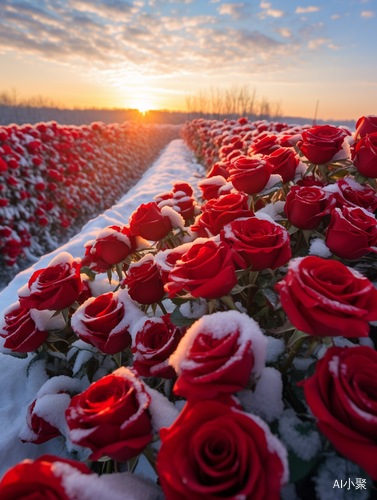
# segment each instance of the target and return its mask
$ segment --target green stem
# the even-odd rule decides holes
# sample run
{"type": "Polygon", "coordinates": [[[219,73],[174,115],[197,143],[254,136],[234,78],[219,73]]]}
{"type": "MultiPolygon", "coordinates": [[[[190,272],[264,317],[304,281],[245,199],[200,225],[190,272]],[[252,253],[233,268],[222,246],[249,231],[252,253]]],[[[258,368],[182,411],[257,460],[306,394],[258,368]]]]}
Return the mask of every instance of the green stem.
{"type": "Polygon", "coordinates": [[[282,371],[281,371],[283,375],[285,374],[292,363],[294,359],[299,352],[307,337],[303,337],[299,339],[298,339],[294,345],[293,346],[288,357],[283,366],[282,371]]]}
{"type": "Polygon", "coordinates": [[[166,315],[168,314],[162,302],[160,301],[158,301],[158,305],[159,305],[161,309],[165,316],[166,315]]]}

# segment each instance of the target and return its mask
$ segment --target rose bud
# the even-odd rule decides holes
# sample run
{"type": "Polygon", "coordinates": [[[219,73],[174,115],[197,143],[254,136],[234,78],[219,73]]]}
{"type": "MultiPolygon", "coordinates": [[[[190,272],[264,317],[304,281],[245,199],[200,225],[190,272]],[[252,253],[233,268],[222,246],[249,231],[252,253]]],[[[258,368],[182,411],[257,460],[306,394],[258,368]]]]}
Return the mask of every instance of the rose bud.
{"type": "Polygon", "coordinates": [[[127,271],[125,279],[121,282],[122,286],[128,285],[128,292],[131,298],[140,304],[152,304],[160,301],[165,294],[164,287],[160,273],[152,254],[147,254],[139,261],[130,265],[127,271]]]}
{"type": "Polygon", "coordinates": [[[151,399],[149,395],[144,388],[144,385],[134,372],[127,368],[122,367],[111,374],[106,376],[94,383],[84,392],[72,398],[71,404],[66,411],[66,420],[69,428],[68,435],[73,443],[90,448],[92,452],[89,459],[95,461],[104,456],[108,456],[114,460],[124,462],[140,454],[145,447],[152,439],[151,428],[151,419],[148,409],[151,399]]]}
{"type": "Polygon", "coordinates": [[[226,312],[220,312],[202,317],[189,328],[179,344],[175,353],[171,355],[169,363],[177,372],[178,378],[174,388],[174,393],[190,400],[210,399],[222,393],[227,393],[231,394],[244,388],[252,375],[253,380],[258,378],[265,364],[267,342],[256,322],[245,314],[234,311],[226,312]]]}
{"type": "Polygon", "coordinates": [[[81,340],[96,347],[102,352],[106,354],[115,354],[125,349],[130,345],[131,341],[129,330],[132,325],[143,316],[137,305],[131,300],[125,290],[120,290],[114,293],[110,292],[96,297],[91,297],[72,315],[71,324],[72,329],[81,340]]]}
{"type": "Polygon", "coordinates": [[[139,376],[148,377],[154,376],[168,379],[176,378],[176,373],[173,367],[169,365],[169,357],[176,349],[185,331],[185,328],[181,329],[171,323],[170,318],[170,314],[157,318],[142,318],[133,328],[131,332],[132,340],[132,351],[134,354],[134,360],[132,368],[137,372],[139,376]]]}
{"type": "Polygon", "coordinates": [[[265,187],[269,180],[274,167],[269,161],[259,158],[251,158],[244,156],[238,156],[231,164],[229,168],[230,175],[229,180],[238,191],[242,191],[248,194],[259,194],[265,187]]]}
{"type": "Polygon", "coordinates": [[[326,233],[326,245],[334,254],[342,258],[350,260],[358,259],[372,251],[377,253],[377,222],[374,215],[361,208],[352,208],[345,206],[341,209],[335,208],[331,215],[331,220],[326,233]]]}
{"type": "Polygon", "coordinates": [[[360,117],[356,124],[356,131],[355,136],[356,140],[360,138],[364,138],[367,134],[372,134],[377,132],[377,116],[371,115],[367,116],[360,117]]]}
{"type": "Polygon", "coordinates": [[[311,163],[316,165],[323,164],[330,162],[339,151],[341,151],[344,140],[347,135],[344,130],[328,125],[321,126],[316,126],[302,132],[302,140],[297,143],[301,151],[311,163]]]}
{"type": "Polygon", "coordinates": [[[7,308],[4,312],[4,324],[0,330],[0,336],[6,339],[3,346],[13,352],[27,353],[37,350],[45,341],[49,334],[47,330],[61,329],[64,325],[64,321],[61,317],[51,318],[51,313],[42,311],[30,310],[20,306],[18,301],[7,308]]]}
{"type": "Polygon", "coordinates": [[[227,184],[226,180],[221,176],[215,176],[210,178],[204,179],[198,182],[198,186],[202,192],[202,198],[207,201],[213,199],[219,198],[219,189],[227,184]]]}
{"type": "Polygon", "coordinates": [[[275,290],[280,296],[281,303],[291,323],[298,329],[311,335],[322,337],[328,336],[359,337],[366,337],[369,333],[369,326],[368,322],[377,320],[377,291],[369,280],[353,269],[349,268],[338,261],[328,260],[313,256],[293,259],[289,262],[289,270],[285,278],[274,286],[275,290]]]}
{"type": "Polygon", "coordinates": [[[91,472],[85,464],[76,461],[61,458],[50,455],[43,455],[34,461],[26,460],[10,468],[5,474],[1,480],[0,485],[0,497],[4,500],[21,500],[26,499],[43,500],[71,500],[66,488],[65,476],[74,475],[79,481],[79,474],[89,475],[91,472]]]}
{"type": "Polygon", "coordinates": [[[216,401],[205,401],[194,403],[188,402],[172,427],[161,429],[160,434],[162,443],[157,459],[157,469],[160,482],[167,500],[202,500],[207,499],[216,500],[229,499],[256,500],[278,500],[280,496],[280,488],[289,480],[287,452],[283,445],[271,432],[268,425],[258,417],[241,411],[216,401]]]}
{"type": "Polygon", "coordinates": [[[317,420],[317,425],[320,430],[341,454],[357,464],[369,474],[373,480],[377,481],[377,411],[375,394],[377,383],[377,354],[375,350],[366,346],[356,346],[351,348],[332,347],[326,351],[325,356],[317,361],[315,374],[299,384],[303,386],[307,403],[317,420]]]}
{"type": "Polygon", "coordinates": [[[222,176],[226,180],[228,179],[230,174],[229,173],[227,167],[228,169],[228,164],[227,164],[223,162],[216,162],[212,167],[210,171],[208,172],[206,177],[209,178],[217,176],[222,176]]]}
{"type": "Polygon", "coordinates": [[[266,160],[273,165],[274,168],[272,173],[280,175],[282,178],[282,182],[286,183],[293,180],[295,176],[295,171],[298,166],[300,161],[296,153],[290,148],[279,148],[268,156],[265,157],[266,160]]]}
{"type": "Polygon", "coordinates": [[[66,252],[61,252],[52,260],[46,269],[42,269],[34,272],[28,283],[18,291],[21,307],[43,310],[48,309],[57,311],[62,310],[72,305],[77,299],[82,289],[82,285],[80,275],[80,264],[76,262],[70,254],[66,252]]]}
{"type": "Polygon", "coordinates": [[[118,227],[120,226],[111,226],[103,229],[99,232],[95,240],[87,242],[85,247],[91,247],[87,253],[89,257],[99,270],[104,270],[110,269],[115,265],[120,263],[136,250],[137,245],[136,238],[131,232],[129,226],[118,227]]]}
{"type": "Polygon", "coordinates": [[[260,271],[266,269],[275,269],[287,263],[291,257],[290,237],[288,231],[267,216],[262,218],[257,212],[256,217],[238,219],[224,226],[220,234],[221,240],[226,242],[231,248],[235,252],[242,257],[245,262],[244,268],[251,267],[252,271],[260,271]]]}
{"type": "Polygon", "coordinates": [[[162,210],[170,207],[165,207],[161,210],[154,201],[149,203],[141,205],[131,216],[129,221],[131,232],[134,234],[151,241],[158,241],[164,238],[171,230],[173,228],[171,220],[168,215],[163,215],[162,210]]]}
{"type": "Polygon", "coordinates": [[[199,215],[195,222],[190,228],[193,232],[198,232],[199,236],[208,236],[208,234],[215,235],[219,234],[224,225],[240,217],[250,217],[255,214],[248,208],[248,197],[246,194],[237,192],[221,196],[219,198],[211,200],[202,206],[202,214],[199,215]],[[206,231],[200,234],[201,230],[206,231]]]}
{"type": "Polygon", "coordinates": [[[353,164],[357,169],[360,174],[366,177],[371,178],[377,178],[377,132],[374,133],[366,136],[359,141],[355,146],[353,158],[353,164]]]}
{"type": "Polygon", "coordinates": [[[284,210],[290,223],[294,226],[306,230],[310,230],[316,228],[321,222],[324,216],[330,214],[336,205],[336,200],[334,195],[316,186],[306,187],[296,186],[292,186],[287,196],[284,210]]]}
{"type": "Polygon", "coordinates": [[[30,442],[36,444],[41,444],[50,440],[60,435],[60,431],[47,422],[42,418],[38,417],[33,411],[37,400],[33,400],[35,401],[29,406],[27,410],[26,419],[27,425],[29,429],[30,435],[28,439],[21,439],[22,442],[30,442]]]}
{"type": "Polygon", "coordinates": [[[201,297],[205,299],[214,299],[219,298],[227,294],[237,284],[237,278],[231,249],[226,243],[209,240],[206,243],[200,243],[194,242],[186,253],[178,260],[169,274],[169,281],[164,288],[169,294],[170,299],[177,293],[183,290],[190,292],[193,297],[201,297]]]}
{"type": "Polygon", "coordinates": [[[373,213],[377,208],[377,195],[375,190],[368,186],[360,184],[350,178],[344,178],[346,179],[341,179],[336,182],[337,189],[334,193],[338,203],[338,207],[341,208],[345,205],[352,207],[361,207],[373,213]]]}

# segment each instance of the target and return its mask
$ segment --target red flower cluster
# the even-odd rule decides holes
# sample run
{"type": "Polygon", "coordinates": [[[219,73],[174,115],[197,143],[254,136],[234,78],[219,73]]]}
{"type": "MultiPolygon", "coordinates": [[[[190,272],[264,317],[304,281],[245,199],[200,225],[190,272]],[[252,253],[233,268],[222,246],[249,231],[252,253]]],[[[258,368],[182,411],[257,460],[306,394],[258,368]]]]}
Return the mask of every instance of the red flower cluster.
{"type": "Polygon", "coordinates": [[[177,136],[177,127],[167,125],[161,126],[137,124],[128,121],[121,125],[113,124],[93,123],[89,126],[63,126],[52,122],[30,125],[2,127],[0,135],[0,252],[4,257],[6,265],[13,266],[19,256],[25,256],[24,248],[29,247],[50,250],[43,235],[47,229],[58,242],[65,229],[77,220],[87,219],[111,206],[149,166],[162,147],[177,136]]]}

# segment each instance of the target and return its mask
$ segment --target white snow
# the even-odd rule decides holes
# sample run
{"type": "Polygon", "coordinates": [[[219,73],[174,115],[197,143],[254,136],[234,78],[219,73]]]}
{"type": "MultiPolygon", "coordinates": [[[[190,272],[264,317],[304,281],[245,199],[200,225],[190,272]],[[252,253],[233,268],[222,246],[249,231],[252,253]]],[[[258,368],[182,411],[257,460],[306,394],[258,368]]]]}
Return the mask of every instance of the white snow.
{"type": "Polygon", "coordinates": [[[310,241],[309,255],[312,255],[320,257],[326,259],[326,258],[330,258],[332,256],[332,252],[330,250],[326,245],[325,241],[320,238],[315,238],[310,241]]]}
{"type": "Polygon", "coordinates": [[[267,345],[266,364],[268,364],[276,362],[281,354],[283,354],[286,348],[286,347],[285,343],[283,339],[277,339],[273,337],[268,336],[267,339],[267,345]]]}
{"type": "Polygon", "coordinates": [[[281,373],[275,369],[270,367],[265,367],[263,370],[254,390],[246,389],[238,392],[237,395],[245,411],[255,414],[259,416],[268,422],[271,422],[279,417],[282,413],[284,409],[284,405],[282,397],[283,387],[281,373]]]}
{"type": "Polygon", "coordinates": [[[274,221],[281,220],[282,220],[282,216],[278,214],[283,213],[284,213],[284,208],[285,202],[281,201],[277,201],[275,204],[271,203],[267,205],[261,209],[256,213],[261,214],[266,214],[271,217],[274,221]]]}
{"type": "Polygon", "coordinates": [[[54,462],[54,474],[62,479],[62,483],[69,498],[84,500],[102,500],[109,497],[113,500],[162,500],[163,497],[161,488],[151,481],[136,474],[125,472],[114,474],[104,474],[100,476],[96,474],[84,474],[67,464],[60,462],[54,462]]]}
{"type": "Polygon", "coordinates": [[[187,318],[193,318],[197,319],[208,313],[208,305],[206,299],[199,298],[198,301],[188,301],[181,305],[179,309],[182,315],[187,318]]]}
{"type": "Polygon", "coordinates": [[[162,394],[146,385],[145,383],[144,388],[151,398],[151,401],[149,405],[149,409],[151,416],[152,425],[153,433],[158,433],[162,427],[170,427],[178,417],[180,412],[178,408],[172,403],[162,394]]]}
{"type": "Polygon", "coordinates": [[[284,444],[296,454],[298,458],[308,461],[315,457],[322,447],[320,436],[316,430],[311,429],[302,434],[296,427],[306,425],[308,424],[303,422],[296,416],[294,409],[286,409],[279,419],[279,433],[284,444]]]}

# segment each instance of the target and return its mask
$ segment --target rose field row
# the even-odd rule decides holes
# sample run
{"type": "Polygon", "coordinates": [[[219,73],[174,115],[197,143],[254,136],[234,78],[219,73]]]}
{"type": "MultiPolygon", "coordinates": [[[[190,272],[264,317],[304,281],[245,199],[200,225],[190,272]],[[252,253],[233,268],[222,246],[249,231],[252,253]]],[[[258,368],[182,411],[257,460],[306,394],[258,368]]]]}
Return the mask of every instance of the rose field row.
{"type": "Polygon", "coordinates": [[[377,192],[377,116],[360,117],[354,133],[344,127],[297,125],[247,120],[195,120],[184,125],[181,140],[171,142],[147,173],[114,207],[88,223],[75,238],[18,275],[2,293],[0,372],[9,382],[0,395],[0,419],[8,430],[0,443],[0,459],[5,475],[0,482],[0,496],[19,500],[33,493],[42,498],[51,493],[60,500],[113,498],[121,500],[219,500],[225,498],[234,500],[373,499],[377,485],[377,258],[377,192]]]}
{"type": "Polygon", "coordinates": [[[77,231],[81,224],[109,207],[127,191],[150,165],[160,150],[169,142],[178,136],[179,127],[136,124],[128,121],[122,125],[114,124],[93,123],[89,126],[63,126],[50,122],[22,126],[12,125],[0,129],[0,264],[12,267],[27,256],[32,259],[34,255],[41,255],[54,249],[63,239],[77,231]]]}

